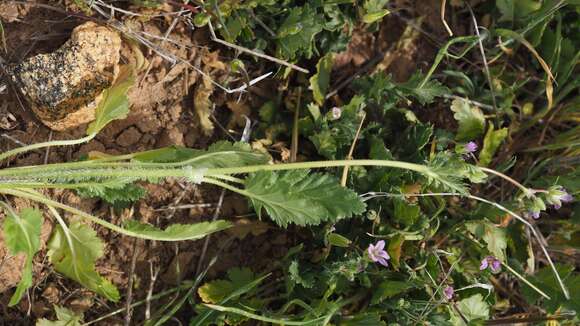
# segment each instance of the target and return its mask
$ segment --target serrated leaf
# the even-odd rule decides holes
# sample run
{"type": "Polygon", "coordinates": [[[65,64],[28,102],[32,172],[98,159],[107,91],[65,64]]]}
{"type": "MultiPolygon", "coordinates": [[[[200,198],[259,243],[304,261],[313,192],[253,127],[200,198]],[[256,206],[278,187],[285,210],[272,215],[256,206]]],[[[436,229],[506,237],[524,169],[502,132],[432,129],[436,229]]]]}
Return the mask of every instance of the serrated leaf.
{"type": "Polygon", "coordinates": [[[484,140],[483,147],[479,155],[479,164],[482,166],[488,166],[491,162],[497,150],[508,134],[508,128],[503,128],[498,130],[494,130],[494,125],[490,124],[486,133],[484,140]]]}
{"type": "MultiPolygon", "coordinates": [[[[489,307],[481,294],[476,294],[460,301],[457,304],[457,308],[461,313],[464,318],[469,322],[476,320],[487,320],[490,314],[489,307]]],[[[452,316],[451,321],[454,325],[461,326],[467,326],[461,317],[452,309],[452,316]]]]}
{"type": "Polygon", "coordinates": [[[316,65],[317,69],[317,73],[309,79],[310,84],[310,88],[312,89],[314,99],[318,105],[322,106],[324,102],[326,93],[328,89],[330,82],[330,73],[331,73],[334,55],[333,53],[329,53],[321,58],[316,65]]]}
{"type": "Polygon", "coordinates": [[[172,224],[163,230],[148,224],[144,224],[134,220],[127,220],[125,228],[129,231],[135,232],[152,240],[163,241],[172,241],[195,240],[200,239],[212,233],[224,230],[233,226],[230,222],[223,220],[218,220],[211,222],[203,222],[192,224],[172,224]]]}
{"type": "Polygon", "coordinates": [[[308,4],[303,5],[305,6],[291,8],[288,15],[278,30],[277,34],[278,38],[278,48],[277,52],[285,59],[293,59],[302,55],[307,58],[311,57],[313,53],[314,41],[314,37],[323,30],[324,16],[317,13],[315,9],[308,4]]]}
{"type": "Polygon", "coordinates": [[[349,189],[342,187],[335,178],[327,174],[315,173],[308,174],[307,170],[294,170],[281,172],[261,171],[251,175],[246,180],[244,194],[248,196],[257,214],[261,217],[263,208],[278,225],[286,227],[290,222],[301,226],[310,225],[316,225],[328,221],[337,221],[345,218],[349,218],[356,214],[362,214],[365,210],[366,206],[360,199],[356,193],[349,189]]]}
{"type": "Polygon", "coordinates": [[[54,306],[55,310],[57,319],[56,321],[52,321],[45,319],[40,319],[36,322],[36,326],[82,326],[84,317],[82,313],[78,314],[71,310],[64,307],[54,306]]]}
{"type": "Polygon", "coordinates": [[[21,279],[14,293],[9,302],[9,306],[14,306],[19,302],[25,292],[32,284],[32,267],[33,258],[40,246],[40,237],[42,222],[42,214],[36,209],[30,208],[26,208],[21,211],[19,216],[9,208],[6,208],[6,217],[3,226],[3,230],[4,242],[11,255],[25,254],[26,258],[22,273],[21,279]]]}
{"type": "Polygon", "coordinates": [[[468,102],[462,99],[456,99],[452,101],[451,109],[454,113],[454,117],[458,122],[459,126],[456,137],[457,141],[466,141],[475,139],[483,133],[485,126],[485,119],[482,111],[478,108],[474,106],[470,106],[468,102]]]}
{"type": "Polygon", "coordinates": [[[246,143],[233,143],[225,141],[220,141],[213,144],[206,150],[200,150],[181,147],[169,147],[138,153],[134,155],[133,159],[140,162],[157,163],[179,163],[179,165],[190,165],[196,168],[215,168],[238,167],[250,165],[266,164],[270,160],[265,154],[253,151],[250,145],[246,143]]]}
{"type": "Polygon", "coordinates": [[[97,293],[114,302],[118,301],[120,297],[118,290],[111,282],[99,275],[95,269],[95,263],[103,254],[103,243],[97,236],[96,232],[89,226],[78,222],[73,222],[66,231],[59,224],[54,230],[51,238],[48,243],[49,250],[48,255],[51,262],[54,266],[56,271],[74,280],[89,289],[97,293]]]}
{"type": "Polygon", "coordinates": [[[416,286],[411,282],[390,280],[386,280],[381,282],[376,289],[373,294],[371,301],[372,304],[377,304],[384,300],[404,292],[416,286]]]}
{"type": "Polygon", "coordinates": [[[406,94],[416,99],[419,103],[423,105],[431,103],[437,97],[439,97],[449,92],[449,89],[443,85],[438,81],[434,79],[429,79],[423,83],[422,81],[424,77],[420,74],[416,72],[409,80],[403,84],[399,86],[406,94]]]}
{"type": "Polygon", "coordinates": [[[314,275],[310,274],[305,275],[301,275],[299,268],[299,264],[298,261],[294,260],[295,261],[292,261],[288,269],[289,276],[289,280],[293,282],[294,284],[298,284],[304,287],[305,288],[312,288],[315,284],[315,282],[314,275]]]}
{"type": "Polygon", "coordinates": [[[538,270],[534,276],[525,276],[528,280],[551,297],[551,300],[543,299],[537,292],[527,285],[522,282],[522,293],[526,300],[531,304],[536,304],[538,300],[544,300],[542,307],[546,309],[549,313],[555,313],[559,310],[571,310],[580,311],[580,273],[574,271],[574,267],[570,265],[566,265],[556,264],[556,268],[568,290],[571,296],[570,301],[565,298],[558,282],[555,278],[551,267],[546,266],[538,270]]]}
{"type": "Polygon", "coordinates": [[[95,120],[88,125],[87,134],[96,134],[110,122],[117,119],[122,119],[126,117],[129,111],[129,101],[127,96],[127,92],[134,82],[134,75],[133,68],[129,66],[122,66],[118,76],[114,84],[103,92],[103,98],[98,104],[95,110],[95,120]]]}
{"type": "Polygon", "coordinates": [[[330,130],[324,130],[309,137],[312,142],[316,148],[319,154],[329,159],[334,159],[338,148],[335,136],[330,130]]]}
{"type": "Polygon", "coordinates": [[[93,198],[99,198],[112,205],[124,205],[138,200],[142,198],[146,195],[146,190],[140,186],[130,183],[126,183],[122,182],[96,184],[93,186],[76,189],[77,193],[82,197],[93,198]]]}
{"type": "Polygon", "coordinates": [[[467,222],[466,227],[472,234],[478,238],[483,239],[487,245],[487,249],[496,257],[503,261],[506,259],[505,251],[507,247],[507,235],[506,230],[498,227],[489,222],[485,221],[475,221],[471,222],[467,222]]]}

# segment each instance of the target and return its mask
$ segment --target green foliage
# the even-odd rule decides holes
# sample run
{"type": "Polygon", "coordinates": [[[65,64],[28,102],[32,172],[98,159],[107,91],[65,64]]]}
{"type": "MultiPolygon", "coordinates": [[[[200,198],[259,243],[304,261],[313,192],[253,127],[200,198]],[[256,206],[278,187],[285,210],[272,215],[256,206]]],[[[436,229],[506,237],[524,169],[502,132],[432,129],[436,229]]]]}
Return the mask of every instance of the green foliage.
{"type": "Polygon", "coordinates": [[[64,307],[56,306],[54,307],[57,319],[56,321],[52,321],[42,318],[37,321],[36,326],[82,326],[84,317],[82,313],[78,314],[71,310],[64,307]]]}
{"type": "Polygon", "coordinates": [[[317,73],[309,79],[310,83],[310,87],[312,90],[314,99],[319,106],[323,105],[326,93],[328,89],[330,82],[330,74],[334,57],[333,53],[330,53],[320,59],[317,65],[317,73]]]}
{"type": "Polygon", "coordinates": [[[89,226],[78,222],[73,222],[66,230],[60,224],[56,227],[48,244],[49,251],[48,256],[56,271],[76,281],[85,287],[103,296],[108,299],[117,302],[120,297],[118,290],[111,282],[99,275],[95,268],[95,264],[96,260],[103,256],[103,243],[97,236],[96,232],[89,226]]]}
{"type": "Polygon", "coordinates": [[[95,197],[103,199],[104,201],[115,206],[125,206],[142,198],[146,195],[145,189],[135,184],[121,182],[118,184],[96,185],[77,189],[78,194],[83,197],[95,198],[95,197]]]}
{"type": "Polygon", "coordinates": [[[494,256],[498,258],[503,261],[506,259],[505,251],[507,247],[507,235],[505,229],[500,228],[491,223],[487,221],[475,221],[466,223],[466,227],[469,232],[473,234],[476,238],[481,239],[487,244],[487,248],[490,253],[494,256]]]}
{"type": "Polygon", "coordinates": [[[533,284],[542,289],[552,298],[549,300],[543,299],[536,291],[532,290],[529,286],[525,285],[522,292],[527,301],[531,304],[537,303],[540,300],[544,300],[542,305],[550,313],[555,313],[559,310],[565,310],[580,311],[580,273],[574,270],[573,266],[567,265],[558,265],[556,266],[569,290],[571,295],[570,301],[564,297],[556,280],[549,266],[544,267],[537,271],[534,275],[528,278],[533,284]]]}
{"type": "Polygon", "coordinates": [[[288,15],[277,31],[277,52],[281,57],[289,59],[296,59],[297,56],[304,56],[306,59],[312,57],[314,49],[314,37],[323,30],[323,26],[324,16],[318,13],[316,9],[307,4],[302,7],[295,7],[290,10],[288,15]]]}
{"type": "Polygon", "coordinates": [[[256,165],[268,163],[269,159],[266,155],[253,151],[249,145],[245,143],[233,143],[225,141],[220,141],[211,145],[205,150],[192,149],[181,147],[170,147],[148,151],[137,153],[132,156],[134,161],[146,163],[175,163],[179,165],[190,165],[198,169],[205,168],[216,168],[239,167],[249,165],[256,165]]]}
{"type": "Polygon", "coordinates": [[[262,171],[252,174],[246,179],[244,194],[248,196],[257,214],[261,217],[263,208],[279,226],[286,227],[291,223],[298,225],[316,225],[328,221],[337,221],[364,212],[365,205],[352,190],[342,187],[335,178],[327,174],[313,173],[303,170],[294,170],[278,173],[262,171]],[[340,201],[335,200],[340,197],[340,201]]]}
{"type": "Polygon", "coordinates": [[[126,223],[126,229],[139,234],[145,236],[149,239],[153,239],[159,241],[174,241],[193,240],[200,239],[212,233],[224,230],[232,226],[232,223],[222,220],[218,220],[210,222],[203,222],[192,224],[172,224],[163,230],[148,224],[143,224],[133,220],[128,220],[126,223]]]}
{"type": "Polygon", "coordinates": [[[256,277],[252,271],[248,268],[233,268],[228,271],[228,280],[217,280],[206,283],[198,289],[198,294],[204,303],[218,303],[224,300],[228,296],[244,286],[256,280],[256,277]]]}
{"type": "Polygon", "coordinates": [[[484,144],[482,149],[479,155],[479,162],[481,166],[488,166],[491,162],[495,153],[508,134],[508,128],[502,128],[495,131],[492,124],[490,124],[484,138],[484,144]]]}
{"type": "Polygon", "coordinates": [[[380,20],[389,13],[389,10],[383,8],[388,4],[389,0],[365,0],[363,6],[364,10],[364,14],[362,18],[362,21],[368,24],[370,24],[380,20]]]}
{"type": "Polygon", "coordinates": [[[483,321],[488,319],[490,315],[489,305],[484,301],[484,297],[480,294],[476,294],[469,297],[465,299],[461,300],[457,303],[457,308],[461,313],[460,317],[457,312],[453,312],[451,316],[451,321],[453,325],[462,326],[467,326],[461,317],[461,316],[462,316],[468,321],[470,326],[476,321],[483,321]]]}
{"type": "Polygon", "coordinates": [[[485,126],[485,119],[483,113],[479,108],[470,105],[467,101],[461,99],[457,99],[452,101],[451,109],[454,113],[454,117],[457,121],[459,125],[456,137],[457,141],[465,141],[472,140],[478,137],[483,133],[485,126]]]}
{"type": "Polygon", "coordinates": [[[117,119],[122,119],[126,117],[129,111],[129,102],[127,96],[127,92],[134,82],[134,75],[133,68],[129,66],[125,66],[121,68],[115,84],[103,92],[103,97],[95,109],[95,120],[89,124],[87,131],[87,135],[96,134],[110,122],[117,119]]]}
{"type": "Polygon", "coordinates": [[[32,267],[33,257],[39,249],[41,228],[43,219],[41,213],[37,209],[29,208],[25,208],[18,214],[13,211],[8,205],[5,206],[6,218],[3,225],[3,231],[4,243],[11,255],[16,255],[22,253],[26,255],[26,259],[22,272],[22,276],[14,294],[10,299],[9,306],[13,306],[17,304],[28,289],[32,284],[32,267]]]}

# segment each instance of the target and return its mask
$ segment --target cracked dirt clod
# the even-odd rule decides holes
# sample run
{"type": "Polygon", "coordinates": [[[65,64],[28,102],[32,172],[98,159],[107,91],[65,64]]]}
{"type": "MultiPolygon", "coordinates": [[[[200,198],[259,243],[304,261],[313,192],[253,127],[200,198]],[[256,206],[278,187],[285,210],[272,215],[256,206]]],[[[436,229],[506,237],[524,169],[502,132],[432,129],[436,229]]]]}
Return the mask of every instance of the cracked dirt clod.
{"type": "Polygon", "coordinates": [[[92,121],[94,117],[94,111],[102,96],[103,90],[111,86],[117,73],[122,41],[118,33],[106,27],[98,25],[92,22],[88,22],[74,28],[71,37],[62,47],[52,53],[39,55],[29,58],[18,64],[9,66],[8,70],[16,86],[27,99],[33,111],[45,125],[54,130],[61,131],[92,121]]]}

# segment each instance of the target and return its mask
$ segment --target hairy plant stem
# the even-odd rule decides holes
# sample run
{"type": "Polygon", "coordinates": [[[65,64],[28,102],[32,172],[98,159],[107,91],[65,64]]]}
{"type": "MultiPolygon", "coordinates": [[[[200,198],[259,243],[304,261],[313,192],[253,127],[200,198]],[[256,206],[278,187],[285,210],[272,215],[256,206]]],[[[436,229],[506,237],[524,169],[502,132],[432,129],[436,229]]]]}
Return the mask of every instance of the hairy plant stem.
{"type": "Polygon", "coordinates": [[[69,140],[65,140],[42,142],[20,147],[10,150],[0,154],[0,161],[12,156],[18,155],[18,154],[33,150],[47,147],[60,146],[68,146],[80,144],[87,142],[93,139],[97,134],[91,134],[79,139],[69,140]]]}
{"type": "MultiPolygon", "coordinates": [[[[175,168],[168,164],[156,163],[148,165],[131,163],[121,165],[114,163],[84,164],[68,170],[62,168],[61,164],[54,164],[25,169],[19,168],[11,168],[0,170],[0,189],[7,188],[27,187],[32,182],[52,184],[51,180],[65,179],[78,180],[93,178],[105,178],[109,179],[120,178],[149,179],[176,177],[180,178],[189,176],[192,172],[181,167],[175,168]],[[7,179],[4,183],[1,178],[7,179]]],[[[376,166],[398,168],[414,171],[434,177],[438,176],[428,167],[423,165],[398,161],[378,160],[337,160],[335,161],[322,161],[278,164],[268,164],[226,168],[212,168],[204,171],[204,176],[219,176],[249,173],[261,171],[272,171],[337,167],[350,166],[376,166]]]]}

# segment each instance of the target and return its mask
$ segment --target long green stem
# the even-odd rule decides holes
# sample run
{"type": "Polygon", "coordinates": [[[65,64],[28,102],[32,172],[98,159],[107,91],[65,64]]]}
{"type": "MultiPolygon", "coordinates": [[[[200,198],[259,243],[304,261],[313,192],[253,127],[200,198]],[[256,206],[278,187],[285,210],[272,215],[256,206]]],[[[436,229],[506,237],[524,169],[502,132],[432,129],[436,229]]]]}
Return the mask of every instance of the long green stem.
{"type": "MultiPolygon", "coordinates": [[[[112,168],[94,167],[88,164],[81,169],[77,170],[48,169],[46,170],[41,167],[35,170],[25,169],[6,169],[0,170],[0,177],[8,178],[8,181],[0,182],[0,189],[8,188],[27,187],[30,181],[41,183],[46,180],[68,179],[73,180],[95,178],[126,178],[143,179],[177,177],[188,177],[192,171],[182,168],[163,168],[158,165],[153,168],[146,168],[142,166],[128,166],[121,168],[112,168]]],[[[237,167],[208,169],[204,171],[204,176],[218,176],[248,173],[260,171],[272,171],[323,168],[348,166],[376,166],[397,168],[410,170],[433,176],[433,172],[427,166],[399,161],[377,160],[338,160],[334,161],[323,161],[277,164],[271,164],[237,167]]]]}
{"type": "Polygon", "coordinates": [[[17,189],[0,189],[0,193],[6,194],[28,199],[47,205],[65,210],[73,214],[112,230],[121,234],[142,239],[164,241],[176,241],[176,239],[169,238],[165,238],[161,236],[152,236],[128,230],[98,218],[80,210],[42,196],[42,195],[28,191],[25,191],[17,189]]]}
{"type": "Polygon", "coordinates": [[[25,152],[31,151],[37,149],[48,147],[57,146],[67,146],[81,144],[89,141],[93,139],[97,134],[91,134],[79,139],[69,140],[49,141],[47,142],[37,143],[17,148],[11,150],[0,154],[0,161],[12,156],[25,152]]]}

